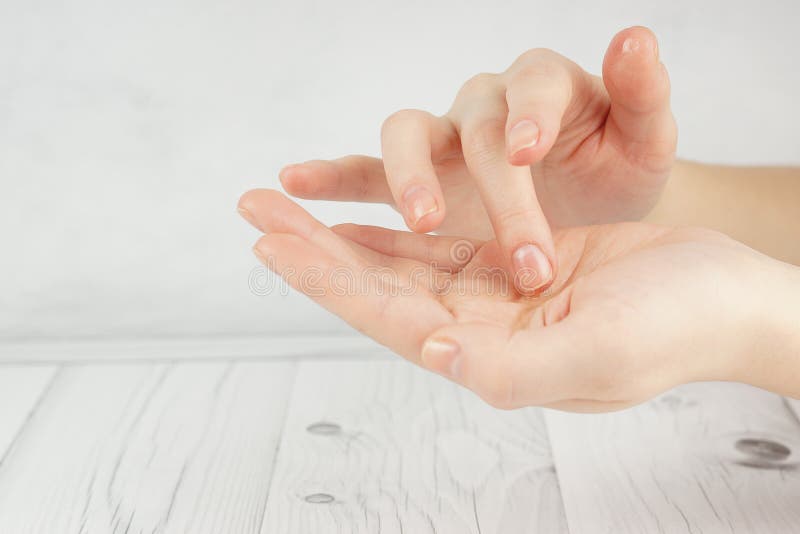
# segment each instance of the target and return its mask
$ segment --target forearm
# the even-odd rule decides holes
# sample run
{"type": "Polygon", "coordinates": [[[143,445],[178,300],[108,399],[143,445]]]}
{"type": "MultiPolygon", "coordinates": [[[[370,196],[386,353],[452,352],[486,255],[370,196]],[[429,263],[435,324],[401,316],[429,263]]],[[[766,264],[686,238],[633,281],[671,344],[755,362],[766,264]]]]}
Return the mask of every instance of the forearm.
{"type": "Polygon", "coordinates": [[[733,167],[709,165],[680,161],[676,164],[661,198],[655,208],[645,220],[657,224],[700,226],[715,229],[775,258],[800,265],[800,168],[758,167],[733,167]]]}

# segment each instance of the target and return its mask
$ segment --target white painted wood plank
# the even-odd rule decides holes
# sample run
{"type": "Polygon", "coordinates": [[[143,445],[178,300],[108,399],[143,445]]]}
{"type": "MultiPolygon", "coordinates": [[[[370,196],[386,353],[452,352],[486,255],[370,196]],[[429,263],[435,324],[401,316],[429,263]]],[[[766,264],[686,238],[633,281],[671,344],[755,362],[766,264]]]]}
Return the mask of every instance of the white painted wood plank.
{"type": "Polygon", "coordinates": [[[15,440],[29,418],[34,413],[39,401],[56,372],[56,368],[52,366],[0,366],[0,466],[4,462],[15,440]]]}
{"type": "Polygon", "coordinates": [[[60,373],[0,470],[0,532],[20,533],[257,532],[262,522],[273,462],[293,377],[294,365],[286,363],[217,363],[68,366],[60,373]]]}
{"type": "Polygon", "coordinates": [[[324,336],[286,336],[274,335],[270,336],[198,336],[167,338],[101,339],[26,340],[0,342],[0,363],[12,364],[73,362],[81,363],[204,360],[258,360],[321,359],[331,358],[344,359],[391,357],[391,352],[365,336],[359,335],[324,336]]]}
{"type": "Polygon", "coordinates": [[[789,406],[792,410],[799,421],[800,421],[800,399],[785,398],[785,399],[789,406]]]}
{"type": "Polygon", "coordinates": [[[699,383],[679,387],[650,402],[626,411],[600,415],[547,412],[546,417],[570,530],[573,534],[596,533],[760,532],[776,534],[800,532],[800,424],[780,396],[739,384],[722,383],[699,383]]]}
{"type": "Polygon", "coordinates": [[[276,466],[262,534],[348,533],[429,533],[448,534],[566,532],[563,511],[541,412],[537,408],[504,413],[488,406],[471,393],[405,362],[317,362],[300,363],[276,466]]]}

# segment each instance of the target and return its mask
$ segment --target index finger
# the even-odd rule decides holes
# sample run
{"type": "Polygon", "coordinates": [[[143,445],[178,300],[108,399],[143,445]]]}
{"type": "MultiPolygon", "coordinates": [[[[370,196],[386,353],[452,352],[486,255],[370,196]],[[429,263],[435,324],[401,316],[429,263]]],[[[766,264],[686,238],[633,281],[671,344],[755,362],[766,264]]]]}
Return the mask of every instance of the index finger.
{"type": "Polygon", "coordinates": [[[537,199],[530,168],[526,166],[514,166],[507,160],[505,145],[505,126],[508,110],[503,89],[487,79],[482,86],[473,81],[473,88],[467,91],[454,108],[452,119],[460,134],[465,163],[474,179],[517,288],[522,294],[535,294],[545,289],[554,279],[557,263],[551,230],[537,199]]]}

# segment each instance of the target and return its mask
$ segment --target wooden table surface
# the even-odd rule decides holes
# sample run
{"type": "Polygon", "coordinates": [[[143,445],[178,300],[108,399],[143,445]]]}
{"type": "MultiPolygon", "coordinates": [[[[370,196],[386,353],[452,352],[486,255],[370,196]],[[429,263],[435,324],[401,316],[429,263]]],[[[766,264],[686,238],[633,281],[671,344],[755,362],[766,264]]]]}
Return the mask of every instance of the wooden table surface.
{"type": "Polygon", "coordinates": [[[738,384],[700,383],[680,387],[632,410],[602,415],[581,415],[534,409],[505,412],[488,407],[470,393],[356,338],[274,338],[270,339],[103,342],[5,345],[0,352],[0,533],[138,533],[142,532],[239,533],[628,533],[800,532],[800,403],[738,384]]]}

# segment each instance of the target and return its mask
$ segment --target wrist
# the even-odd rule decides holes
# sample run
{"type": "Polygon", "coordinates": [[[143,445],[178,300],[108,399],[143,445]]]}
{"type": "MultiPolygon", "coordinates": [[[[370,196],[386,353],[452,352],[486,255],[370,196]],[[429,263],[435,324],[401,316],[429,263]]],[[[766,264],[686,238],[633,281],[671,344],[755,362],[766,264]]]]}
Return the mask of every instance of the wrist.
{"type": "Polygon", "coordinates": [[[762,287],[756,286],[752,288],[757,299],[750,328],[751,342],[745,346],[747,353],[743,356],[748,364],[742,367],[745,373],[739,380],[784,395],[800,398],[800,268],[768,257],[763,258],[769,264],[756,279],[763,283],[762,287]]]}

